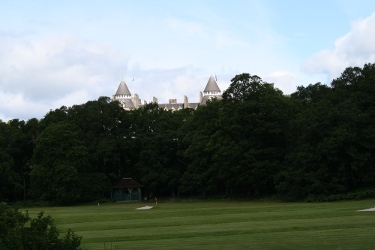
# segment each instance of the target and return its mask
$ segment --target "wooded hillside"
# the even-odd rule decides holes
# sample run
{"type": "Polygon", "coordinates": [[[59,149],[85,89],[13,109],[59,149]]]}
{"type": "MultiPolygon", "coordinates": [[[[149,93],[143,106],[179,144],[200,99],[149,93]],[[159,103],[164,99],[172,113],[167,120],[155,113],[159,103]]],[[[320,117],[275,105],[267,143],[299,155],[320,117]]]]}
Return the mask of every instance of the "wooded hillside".
{"type": "Polygon", "coordinates": [[[0,121],[0,200],[6,201],[31,200],[41,200],[52,201],[58,204],[69,204],[91,201],[110,197],[111,184],[121,177],[131,177],[144,185],[144,195],[171,196],[234,197],[250,197],[275,195],[286,200],[303,200],[345,194],[361,190],[371,190],[375,185],[375,64],[367,64],[362,68],[356,67],[348,68],[328,86],[318,83],[299,87],[289,97],[257,76],[244,73],[234,77],[230,86],[224,93],[222,100],[214,100],[196,110],[186,109],[172,112],[159,108],[157,104],[148,104],[143,108],[131,111],[125,111],[107,97],[70,107],[64,107],[48,112],[42,120],[32,119],[25,121],[14,119],[6,123],[0,121]]]}

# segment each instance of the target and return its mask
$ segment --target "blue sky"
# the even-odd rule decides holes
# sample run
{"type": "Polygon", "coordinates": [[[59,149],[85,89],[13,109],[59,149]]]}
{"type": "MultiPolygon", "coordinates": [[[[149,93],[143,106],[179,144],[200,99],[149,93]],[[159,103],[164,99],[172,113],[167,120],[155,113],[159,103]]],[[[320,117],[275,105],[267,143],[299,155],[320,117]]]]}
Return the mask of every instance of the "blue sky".
{"type": "Polygon", "coordinates": [[[174,98],[182,103],[184,95],[188,96],[190,102],[199,102],[199,92],[203,90],[211,74],[217,76],[219,86],[223,92],[235,75],[246,72],[260,77],[267,82],[272,82],[287,95],[296,90],[296,86],[319,82],[329,85],[348,66],[361,66],[365,63],[375,63],[375,1],[371,0],[317,0],[313,1],[295,0],[211,1],[207,0],[109,1],[13,1],[0,0],[0,119],[4,121],[15,118],[26,120],[33,118],[42,118],[51,109],[84,103],[102,96],[113,96],[123,75],[131,92],[136,92],[142,100],[151,101],[154,95],[162,103],[174,98]]]}

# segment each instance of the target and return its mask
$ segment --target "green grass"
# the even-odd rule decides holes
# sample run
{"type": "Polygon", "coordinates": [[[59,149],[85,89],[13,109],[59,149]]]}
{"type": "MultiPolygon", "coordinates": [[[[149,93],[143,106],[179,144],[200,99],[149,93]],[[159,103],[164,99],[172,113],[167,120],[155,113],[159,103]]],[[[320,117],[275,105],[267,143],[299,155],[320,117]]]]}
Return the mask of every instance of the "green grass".
{"type": "Polygon", "coordinates": [[[70,227],[76,234],[83,236],[82,245],[89,250],[100,249],[110,249],[111,244],[114,249],[235,249],[373,249],[375,245],[375,212],[357,212],[358,209],[363,209],[375,206],[375,200],[365,200],[361,201],[349,201],[326,203],[298,203],[252,202],[217,201],[205,202],[199,201],[187,202],[159,202],[158,206],[150,210],[135,210],[135,208],[146,205],[154,205],[150,203],[119,203],[88,206],[33,208],[27,209],[33,218],[41,210],[53,217],[59,229],[64,232],[70,227]]]}

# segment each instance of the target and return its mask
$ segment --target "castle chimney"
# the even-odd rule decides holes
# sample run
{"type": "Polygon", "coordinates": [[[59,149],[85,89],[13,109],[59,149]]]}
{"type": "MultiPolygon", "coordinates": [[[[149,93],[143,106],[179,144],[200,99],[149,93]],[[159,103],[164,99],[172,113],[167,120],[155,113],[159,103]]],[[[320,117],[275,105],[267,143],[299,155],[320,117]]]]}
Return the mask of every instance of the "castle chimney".
{"type": "Polygon", "coordinates": [[[184,99],[184,108],[188,108],[188,98],[185,94],[184,99]]]}
{"type": "Polygon", "coordinates": [[[135,107],[135,109],[138,109],[140,104],[141,104],[141,101],[138,95],[138,94],[135,93],[133,99],[133,103],[135,107]]]}

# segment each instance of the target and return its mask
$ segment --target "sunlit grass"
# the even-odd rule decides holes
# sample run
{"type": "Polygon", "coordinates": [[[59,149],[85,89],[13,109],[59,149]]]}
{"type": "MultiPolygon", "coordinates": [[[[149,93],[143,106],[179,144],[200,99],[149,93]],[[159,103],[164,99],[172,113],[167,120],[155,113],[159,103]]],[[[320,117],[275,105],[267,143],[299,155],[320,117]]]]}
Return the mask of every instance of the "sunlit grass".
{"type": "Polygon", "coordinates": [[[217,201],[205,202],[159,202],[158,206],[150,210],[136,210],[137,207],[153,204],[149,203],[118,203],[87,206],[65,207],[29,208],[29,212],[33,217],[41,210],[53,217],[59,229],[63,232],[70,228],[83,238],[82,245],[88,249],[104,249],[104,242],[108,250],[111,244],[118,249],[287,249],[372,249],[375,245],[375,212],[357,212],[357,210],[375,206],[375,200],[365,200],[363,201],[353,201],[326,203],[298,203],[252,202],[217,201]]]}

